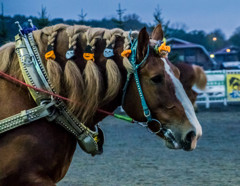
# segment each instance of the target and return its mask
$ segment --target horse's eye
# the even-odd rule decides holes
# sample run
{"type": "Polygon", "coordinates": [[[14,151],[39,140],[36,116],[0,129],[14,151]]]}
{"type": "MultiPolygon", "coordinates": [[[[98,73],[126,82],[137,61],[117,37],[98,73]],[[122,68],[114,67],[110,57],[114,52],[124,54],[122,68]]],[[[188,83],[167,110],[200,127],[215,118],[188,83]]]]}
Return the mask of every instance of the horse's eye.
{"type": "Polygon", "coordinates": [[[162,82],[163,80],[163,79],[162,75],[158,75],[153,77],[152,76],[151,81],[152,81],[157,84],[162,82]]]}
{"type": "Polygon", "coordinates": [[[174,109],[176,106],[174,105],[170,105],[172,106],[166,106],[167,109],[170,110],[174,109]]]}

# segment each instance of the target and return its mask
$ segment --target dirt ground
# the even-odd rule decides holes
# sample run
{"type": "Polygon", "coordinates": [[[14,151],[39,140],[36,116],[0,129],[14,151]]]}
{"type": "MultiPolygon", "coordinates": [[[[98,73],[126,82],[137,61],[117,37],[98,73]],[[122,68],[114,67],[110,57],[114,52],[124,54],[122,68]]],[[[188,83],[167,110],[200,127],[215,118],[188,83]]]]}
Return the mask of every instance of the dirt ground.
{"type": "Polygon", "coordinates": [[[133,186],[138,185],[143,186],[147,185],[156,186],[216,186],[231,186],[240,185],[240,104],[232,104],[226,107],[221,104],[215,104],[208,110],[201,106],[197,115],[203,129],[203,135],[199,142],[196,150],[190,152],[186,152],[181,150],[171,150],[165,147],[159,138],[149,133],[138,125],[134,125],[109,117],[104,120],[101,125],[105,133],[105,139],[104,152],[102,155],[93,157],[85,153],[78,147],[76,151],[71,165],[67,174],[64,179],[59,182],[57,186],[76,186],[80,185],[87,186],[133,186]]]}

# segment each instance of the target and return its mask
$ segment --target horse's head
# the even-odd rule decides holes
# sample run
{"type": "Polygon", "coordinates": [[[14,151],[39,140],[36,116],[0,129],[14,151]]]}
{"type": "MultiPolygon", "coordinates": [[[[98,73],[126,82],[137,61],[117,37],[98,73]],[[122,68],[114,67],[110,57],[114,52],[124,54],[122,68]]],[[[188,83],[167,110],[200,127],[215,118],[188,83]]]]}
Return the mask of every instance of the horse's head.
{"type": "MultiPolygon", "coordinates": [[[[155,119],[148,122],[148,126],[152,131],[156,132],[158,136],[165,138],[162,131],[169,129],[172,131],[173,137],[177,145],[174,145],[167,140],[166,140],[166,146],[170,148],[182,148],[185,150],[192,150],[196,148],[198,138],[202,135],[202,129],[197,119],[191,102],[185,92],[182,85],[179,80],[180,72],[175,66],[171,64],[167,58],[160,57],[160,56],[156,51],[156,47],[154,47],[159,40],[163,40],[163,34],[161,25],[159,25],[153,30],[152,37],[151,41],[145,28],[141,30],[138,36],[138,42],[136,52],[136,64],[140,64],[146,57],[146,61],[138,68],[137,73],[139,77],[141,88],[146,101],[147,106],[151,113],[151,118],[155,119]],[[161,127],[164,130],[160,130],[161,127]],[[161,123],[160,125],[157,121],[161,123]]],[[[136,84],[134,76],[132,74],[127,88],[124,101],[123,106],[127,114],[138,121],[146,121],[146,119],[141,102],[142,102],[138,90],[139,88],[136,84]]]]}

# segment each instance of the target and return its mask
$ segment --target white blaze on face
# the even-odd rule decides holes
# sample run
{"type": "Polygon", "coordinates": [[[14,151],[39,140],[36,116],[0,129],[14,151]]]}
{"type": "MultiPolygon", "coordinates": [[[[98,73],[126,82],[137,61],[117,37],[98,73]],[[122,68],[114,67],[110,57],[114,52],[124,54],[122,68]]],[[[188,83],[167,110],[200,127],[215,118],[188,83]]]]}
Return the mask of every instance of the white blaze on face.
{"type": "Polygon", "coordinates": [[[165,70],[171,78],[175,88],[175,93],[178,100],[179,100],[183,107],[185,111],[185,113],[190,123],[192,124],[196,131],[196,135],[199,136],[203,135],[202,134],[202,129],[200,124],[196,116],[193,106],[185,92],[185,91],[181,83],[175,76],[171,70],[171,69],[167,62],[165,58],[160,58],[163,60],[164,64],[165,70]]]}

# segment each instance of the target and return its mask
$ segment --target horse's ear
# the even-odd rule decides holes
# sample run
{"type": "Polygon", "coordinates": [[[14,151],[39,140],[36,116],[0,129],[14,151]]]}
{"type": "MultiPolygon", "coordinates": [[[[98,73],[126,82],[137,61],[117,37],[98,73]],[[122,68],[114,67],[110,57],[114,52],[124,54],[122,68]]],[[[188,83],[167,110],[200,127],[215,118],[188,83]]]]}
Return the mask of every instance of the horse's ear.
{"type": "Polygon", "coordinates": [[[163,40],[163,32],[161,24],[158,24],[154,29],[152,33],[152,39],[159,41],[157,40],[163,40]]]}
{"type": "Polygon", "coordinates": [[[146,27],[144,27],[144,28],[140,30],[138,37],[138,41],[137,54],[137,58],[140,63],[142,61],[145,56],[147,52],[149,41],[149,36],[146,30],[146,27]]]}

